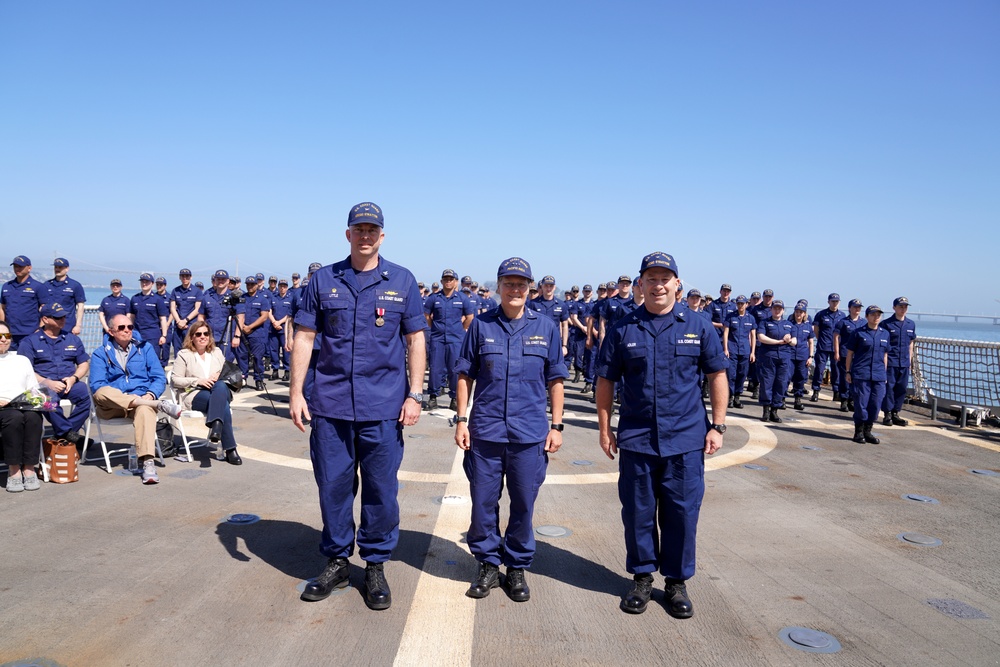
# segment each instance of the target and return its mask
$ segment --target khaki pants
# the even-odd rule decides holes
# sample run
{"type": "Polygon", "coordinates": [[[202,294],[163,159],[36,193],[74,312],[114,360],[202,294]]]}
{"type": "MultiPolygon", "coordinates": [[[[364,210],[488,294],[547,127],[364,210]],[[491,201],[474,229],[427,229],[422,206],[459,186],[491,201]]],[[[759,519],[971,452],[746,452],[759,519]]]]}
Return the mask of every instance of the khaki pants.
{"type": "Polygon", "coordinates": [[[137,454],[139,458],[155,456],[155,448],[157,412],[155,408],[148,406],[141,406],[129,407],[138,396],[126,394],[115,388],[106,385],[94,392],[94,399],[97,416],[102,419],[123,418],[132,419],[134,423],[137,454]]]}

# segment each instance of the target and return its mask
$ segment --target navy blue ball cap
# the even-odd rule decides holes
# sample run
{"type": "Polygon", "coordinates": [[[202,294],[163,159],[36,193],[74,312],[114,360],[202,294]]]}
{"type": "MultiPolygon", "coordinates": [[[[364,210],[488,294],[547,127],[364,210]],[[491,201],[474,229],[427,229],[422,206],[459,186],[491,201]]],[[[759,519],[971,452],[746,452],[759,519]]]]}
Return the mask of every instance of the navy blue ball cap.
{"type": "Polygon", "coordinates": [[[579,286],[575,285],[573,285],[570,291],[573,292],[579,292],[580,290],[579,286]]]}
{"type": "Polygon", "coordinates": [[[31,266],[32,264],[31,260],[27,256],[19,255],[14,258],[11,263],[11,266],[31,266]]]}
{"type": "Polygon", "coordinates": [[[625,283],[630,284],[633,282],[631,277],[623,274],[623,275],[619,276],[617,283],[625,283]]]}
{"type": "Polygon", "coordinates": [[[763,296],[773,296],[774,294],[773,290],[769,289],[765,289],[763,292],[763,296]]]}
{"type": "Polygon", "coordinates": [[[700,290],[694,289],[690,289],[687,294],[688,299],[689,298],[696,297],[701,298],[702,294],[701,294],[700,290]]]}
{"type": "Polygon", "coordinates": [[[727,290],[732,291],[732,288],[730,284],[722,284],[720,288],[720,292],[722,290],[727,290]]]}
{"type": "Polygon", "coordinates": [[[797,310],[806,311],[808,306],[807,302],[800,300],[795,305],[795,310],[797,310]]]}
{"type": "Polygon", "coordinates": [[[445,269],[442,273],[441,278],[442,280],[446,278],[452,278],[458,280],[458,275],[456,271],[452,269],[445,269]]]}
{"type": "Polygon", "coordinates": [[[155,279],[156,284],[161,284],[166,285],[167,281],[165,277],[164,276],[160,276],[155,279]]]}
{"type": "Polygon", "coordinates": [[[761,292],[757,291],[753,292],[752,291],[751,298],[761,298],[761,292]]]}
{"type": "Polygon", "coordinates": [[[145,281],[152,282],[154,281],[154,277],[152,273],[145,272],[139,275],[139,281],[145,281]]]}
{"type": "Polygon", "coordinates": [[[555,285],[557,280],[551,275],[545,275],[539,283],[539,285],[555,285]]]}
{"type": "Polygon", "coordinates": [[[909,304],[907,297],[901,296],[894,299],[893,304],[894,308],[896,306],[903,305],[908,306],[909,304]]]}
{"type": "Polygon", "coordinates": [[[517,257],[512,257],[503,261],[499,266],[497,273],[497,278],[512,276],[523,277],[530,281],[533,280],[532,272],[529,263],[521,258],[517,257]]]}
{"type": "Polygon", "coordinates": [[[264,274],[260,272],[259,272],[254,275],[255,279],[259,282],[264,282],[264,274]]]}
{"type": "Polygon", "coordinates": [[[67,259],[63,258],[56,258],[53,263],[53,266],[57,268],[68,268],[70,265],[67,259]]]}
{"type": "Polygon", "coordinates": [[[665,268],[673,272],[675,276],[679,277],[677,266],[674,258],[670,255],[660,251],[656,251],[645,256],[642,260],[639,273],[641,274],[650,268],[657,267],[665,268]]]}
{"type": "Polygon", "coordinates": [[[784,308],[784,305],[782,300],[774,300],[771,305],[772,308],[784,308]]]}
{"type": "Polygon", "coordinates": [[[63,318],[68,315],[68,311],[58,302],[54,302],[49,304],[44,304],[40,310],[40,316],[52,318],[63,318]]]}
{"type": "Polygon", "coordinates": [[[828,297],[828,301],[838,301],[838,303],[841,299],[839,294],[837,293],[830,293],[828,297]]]}
{"type": "Polygon", "coordinates": [[[204,283],[200,281],[199,281],[195,283],[194,282],[195,286],[196,287],[200,289],[204,289],[204,283]]]}
{"type": "Polygon", "coordinates": [[[282,278],[278,281],[278,285],[279,287],[283,285],[287,287],[289,283],[288,282],[287,280],[282,278]]]}
{"type": "Polygon", "coordinates": [[[808,307],[808,300],[806,299],[800,299],[799,301],[798,299],[796,306],[801,305],[802,305],[804,309],[808,307]]]}
{"type": "Polygon", "coordinates": [[[268,282],[277,282],[278,280],[277,276],[273,275],[268,277],[268,282]]]}
{"type": "Polygon", "coordinates": [[[461,278],[461,282],[464,284],[469,284],[473,283],[473,280],[471,276],[466,275],[461,278]]]}
{"type": "Polygon", "coordinates": [[[584,284],[582,290],[585,291],[593,291],[592,285],[588,284],[584,284]]]}
{"type": "Polygon", "coordinates": [[[301,278],[300,274],[297,272],[293,272],[291,276],[293,280],[294,279],[298,279],[301,278]]]}
{"type": "Polygon", "coordinates": [[[237,285],[240,281],[240,277],[235,274],[230,276],[229,281],[231,283],[237,283],[237,285]]]}
{"type": "Polygon", "coordinates": [[[323,268],[321,264],[317,262],[312,262],[308,267],[308,273],[312,273],[321,268],[323,268]]]}
{"type": "Polygon", "coordinates": [[[179,276],[191,276],[192,274],[191,270],[186,268],[182,268],[179,272],[179,276]]]}
{"type": "Polygon", "coordinates": [[[737,304],[744,303],[748,303],[748,298],[744,295],[738,295],[735,301],[737,304]]]}
{"type": "Polygon", "coordinates": [[[380,228],[384,228],[384,221],[383,214],[380,207],[371,202],[364,202],[356,205],[352,208],[349,214],[347,223],[348,227],[359,224],[372,224],[376,225],[380,228]]]}
{"type": "Polygon", "coordinates": [[[882,314],[883,313],[882,309],[878,306],[873,304],[867,307],[865,312],[866,316],[871,314],[876,313],[882,314]]]}
{"type": "Polygon", "coordinates": [[[117,278],[113,278],[110,282],[111,287],[112,286],[117,285],[121,286],[123,284],[122,283],[121,279],[117,278]]]}
{"type": "Polygon", "coordinates": [[[229,276],[228,271],[221,269],[215,272],[213,276],[214,279],[227,279],[228,281],[229,276]]]}
{"type": "Polygon", "coordinates": [[[256,284],[257,282],[256,277],[252,275],[248,275],[245,280],[246,285],[247,284],[256,284]]]}
{"type": "Polygon", "coordinates": [[[598,291],[604,290],[605,291],[607,290],[607,286],[606,283],[602,283],[598,285],[598,291]]]}
{"type": "Polygon", "coordinates": [[[859,299],[851,299],[849,303],[849,307],[857,307],[859,308],[863,307],[863,302],[859,299]]]}

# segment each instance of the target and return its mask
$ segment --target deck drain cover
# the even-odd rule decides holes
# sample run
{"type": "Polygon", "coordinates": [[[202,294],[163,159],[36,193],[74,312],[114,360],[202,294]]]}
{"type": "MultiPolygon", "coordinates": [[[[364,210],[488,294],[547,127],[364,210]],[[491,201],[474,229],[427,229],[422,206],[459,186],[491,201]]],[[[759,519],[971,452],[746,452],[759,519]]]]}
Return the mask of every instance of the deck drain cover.
{"type": "Polygon", "coordinates": [[[422,434],[411,434],[407,436],[407,437],[411,439],[426,439],[428,435],[422,434]]]}
{"type": "Polygon", "coordinates": [[[930,606],[947,615],[957,619],[988,619],[991,617],[984,612],[969,605],[961,601],[953,599],[930,599],[926,601],[930,606]]]}
{"type": "Polygon", "coordinates": [[[246,525],[255,523],[259,521],[260,517],[254,514],[237,513],[227,516],[225,520],[229,523],[235,524],[246,525]]]}
{"type": "Polygon", "coordinates": [[[536,528],[535,532],[540,535],[548,537],[564,537],[570,535],[571,531],[564,527],[552,525],[544,525],[536,528]]]}
{"type": "Polygon", "coordinates": [[[810,445],[801,446],[803,450],[817,451],[822,450],[822,448],[817,446],[810,445]]]}
{"type": "Polygon", "coordinates": [[[764,470],[769,469],[765,466],[757,464],[745,464],[743,467],[747,469],[756,470],[764,470]]]}
{"type": "Polygon", "coordinates": [[[593,465],[593,462],[588,460],[574,460],[572,463],[577,466],[589,466],[593,465]]]}
{"type": "Polygon", "coordinates": [[[932,504],[939,504],[938,500],[934,498],[917,494],[903,494],[900,498],[918,502],[932,504]]]}
{"type": "Polygon", "coordinates": [[[942,545],[942,541],[940,539],[917,533],[909,532],[905,532],[896,536],[903,542],[920,546],[934,547],[942,545]]]}
{"type": "Polygon", "coordinates": [[[1000,473],[992,470],[984,469],[970,469],[969,472],[978,475],[994,477],[1000,477],[1000,473]]]}
{"type": "MultiPolygon", "coordinates": [[[[296,586],[296,590],[299,594],[303,593],[306,585],[317,580],[315,578],[302,581],[296,586]]],[[[331,595],[337,595],[342,594],[352,588],[349,582],[345,587],[339,588],[334,589],[331,595]]]]}
{"type": "Polygon", "coordinates": [[[468,503],[469,499],[460,495],[447,495],[436,498],[435,502],[442,505],[459,505],[468,503]]]}
{"type": "Polygon", "coordinates": [[[792,626],[782,629],[779,633],[779,637],[788,645],[799,650],[816,653],[834,653],[841,650],[841,646],[838,640],[830,634],[812,629],[792,626]]]}
{"type": "Polygon", "coordinates": [[[187,469],[168,474],[171,477],[186,479],[193,479],[208,474],[209,470],[197,469],[187,469]]]}

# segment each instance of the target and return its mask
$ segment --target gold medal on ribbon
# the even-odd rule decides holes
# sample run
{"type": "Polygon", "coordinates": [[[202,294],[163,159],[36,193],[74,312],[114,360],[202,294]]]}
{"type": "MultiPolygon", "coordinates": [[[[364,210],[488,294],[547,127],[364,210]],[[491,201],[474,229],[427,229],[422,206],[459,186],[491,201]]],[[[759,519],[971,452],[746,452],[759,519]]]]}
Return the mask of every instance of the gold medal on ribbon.
{"type": "Polygon", "coordinates": [[[381,327],[385,324],[384,315],[386,309],[380,308],[376,308],[376,312],[377,316],[375,320],[376,326],[381,327]]]}

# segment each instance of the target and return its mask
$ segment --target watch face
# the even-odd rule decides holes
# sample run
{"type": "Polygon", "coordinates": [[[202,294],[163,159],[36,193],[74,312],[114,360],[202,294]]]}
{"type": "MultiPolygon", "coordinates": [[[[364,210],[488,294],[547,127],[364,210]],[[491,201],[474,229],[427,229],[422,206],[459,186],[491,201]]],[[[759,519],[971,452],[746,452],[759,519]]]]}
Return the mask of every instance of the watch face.
{"type": "Polygon", "coordinates": [[[713,428],[721,434],[723,434],[727,431],[727,426],[723,424],[724,425],[713,425],[713,428]]]}

